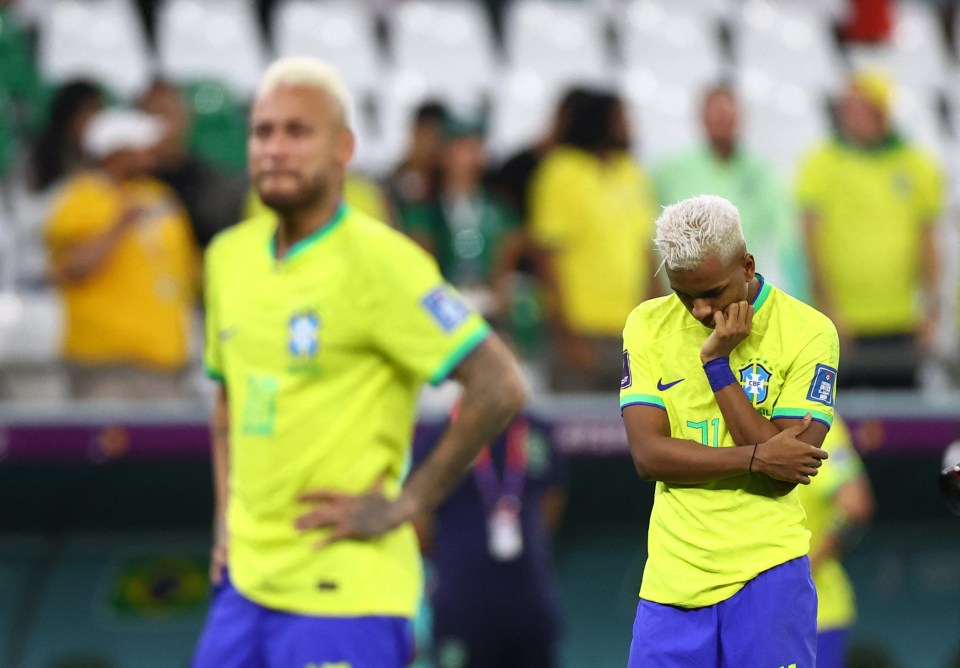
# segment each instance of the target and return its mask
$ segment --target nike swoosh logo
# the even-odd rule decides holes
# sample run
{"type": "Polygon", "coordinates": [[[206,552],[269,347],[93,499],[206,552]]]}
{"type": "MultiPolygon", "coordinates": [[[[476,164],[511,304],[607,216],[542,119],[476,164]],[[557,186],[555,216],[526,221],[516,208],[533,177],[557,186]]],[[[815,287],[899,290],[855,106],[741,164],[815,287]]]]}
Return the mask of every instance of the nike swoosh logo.
{"type": "Polygon", "coordinates": [[[662,379],[658,380],[657,387],[659,391],[665,391],[686,379],[684,378],[668,383],[664,384],[662,379]]]}

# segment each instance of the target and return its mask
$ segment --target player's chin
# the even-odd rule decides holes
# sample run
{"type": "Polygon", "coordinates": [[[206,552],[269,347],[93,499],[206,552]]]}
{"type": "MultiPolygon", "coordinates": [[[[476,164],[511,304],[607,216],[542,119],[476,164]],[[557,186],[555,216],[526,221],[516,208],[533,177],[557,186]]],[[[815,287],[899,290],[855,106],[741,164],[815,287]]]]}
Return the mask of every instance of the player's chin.
{"type": "Polygon", "coordinates": [[[296,208],[301,204],[304,199],[299,191],[272,189],[261,189],[258,194],[263,204],[269,208],[276,210],[284,210],[296,208]]]}

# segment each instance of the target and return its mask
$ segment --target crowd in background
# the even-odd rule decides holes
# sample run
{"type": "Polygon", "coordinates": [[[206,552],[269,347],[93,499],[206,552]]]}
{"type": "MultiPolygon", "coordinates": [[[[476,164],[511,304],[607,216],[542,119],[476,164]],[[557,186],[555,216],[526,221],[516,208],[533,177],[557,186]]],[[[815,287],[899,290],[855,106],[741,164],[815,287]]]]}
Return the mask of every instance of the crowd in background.
{"type": "MultiPolygon", "coordinates": [[[[948,372],[954,313],[944,311],[943,265],[956,261],[938,252],[937,226],[947,217],[947,168],[912,141],[910,127],[896,127],[890,114],[897,84],[880,71],[852,71],[830,108],[835,131],[808,148],[793,184],[782,179],[764,154],[743,145],[744,108],[735,82],[720,80],[700,91],[700,142],[648,164],[637,160],[647,136],[659,132],[656,126],[635,127],[619,92],[595,85],[571,86],[556,103],[545,132],[518,151],[494,162],[487,149],[488,113],[439,98],[423,99],[411,114],[405,153],[388,174],[351,173],[345,189],[348,204],[404,231],[436,259],[444,276],[477,306],[528,363],[527,369],[553,392],[609,391],[620,376],[621,329],[628,311],[645,298],[669,293],[649,243],[660,207],[706,191],[727,197],[739,207],[749,250],[757,256],[760,274],[829,314],[842,334],[844,359],[841,386],[913,388],[925,377],[918,372],[933,359],[942,383],[948,372]]],[[[79,80],[48,86],[33,99],[23,91],[29,86],[8,72],[3,82],[21,120],[31,103],[43,110],[21,136],[23,149],[11,159],[5,182],[22,181],[42,262],[18,257],[20,288],[55,287],[63,304],[62,368],[71,397],[152,397],[190,394],[190,370],[197,366],[201,252],[219,230],[265,211],[250,191],[239,165],[213,159],[196,141],[198,92],[161,78],[128,104],[119,102],[97,81],[79,80]]],[[[887,2],[854,2],[837,39],[881,41],[889,36],[893,15],[887,2]]],[[[24,3],[3,9],[5,32],[18,21],[27,26],[24,3]]],[[[148,19],[153,3],[139,3],[148,19]]]]}

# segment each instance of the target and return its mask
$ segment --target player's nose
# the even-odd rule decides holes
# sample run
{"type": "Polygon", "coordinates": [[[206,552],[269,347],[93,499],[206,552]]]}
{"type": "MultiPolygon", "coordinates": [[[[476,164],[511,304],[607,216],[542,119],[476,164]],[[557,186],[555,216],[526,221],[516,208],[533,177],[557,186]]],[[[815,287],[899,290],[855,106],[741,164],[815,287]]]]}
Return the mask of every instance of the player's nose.
{"type": "Polygon", "coordinates": [[[704,320],[712,314],[713,310],[711,305],[708,300],[698,299],[694,299],[692,307],[692,315],[699,320],[704,320]]]}

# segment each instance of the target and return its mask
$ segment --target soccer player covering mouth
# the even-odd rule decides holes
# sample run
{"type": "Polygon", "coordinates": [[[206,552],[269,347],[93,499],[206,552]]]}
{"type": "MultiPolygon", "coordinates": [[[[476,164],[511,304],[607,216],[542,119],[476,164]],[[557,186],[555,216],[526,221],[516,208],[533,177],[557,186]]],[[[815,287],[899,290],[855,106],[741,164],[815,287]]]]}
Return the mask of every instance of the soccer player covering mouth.
{"type": "Polygon", "coordinates": [[[644,302],[629,315],[624,330],[624,364],[619,401],[633,459],[640,478],[657,481],[648,539],[648,557],[643,576],[628,665],[632,668],[695,666],[700,668],[815,667],[817,601],[808,558],[810,537],[795,486],[809,483],[827,454],[820,446],[832,422],[839,349],[837,331],[828,318],[765,281],[745,246],[737,209],[722,197],[698,196],[665,208],[656,225],[655,241],[674,294],[644,302]]]}
{"type": "Polygon", "coordinates": [[[438,506],[483,447],[512,421],[525,395],[513,357],[485,323],[442,279],[434,261],[408,238],[342,203],[344,175],[354,147],[348,95],[334,70],[311,58],[286,58],[267,70],[252,109],[248,143],[251,180],[268,211],[218,234],[206,253],[207,340],[205,361],[210,375],[220,383],[212,421],[216,528],[210,575],[215,586],[209,613],[194,659],[194,668],[277,668],[316,666],[343,668],[401,668],[412,658],[410,621],[421,593],[420,561],[411,519],[438,506]],[[419,469],[402,483],[412,435],[418,390],[426,379],[438,383],[451,376],[464,385],[460,413],[419,469]]]}

